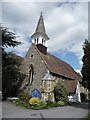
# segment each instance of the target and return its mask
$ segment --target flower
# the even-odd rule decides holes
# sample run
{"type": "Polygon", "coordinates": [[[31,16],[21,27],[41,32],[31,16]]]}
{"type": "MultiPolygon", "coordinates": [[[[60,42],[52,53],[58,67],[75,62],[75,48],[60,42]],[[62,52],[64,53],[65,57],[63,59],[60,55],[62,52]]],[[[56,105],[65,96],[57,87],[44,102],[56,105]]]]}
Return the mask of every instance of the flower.
{"type": "Polygon", "coordinates": [[[38,100],[40,99],[36,97],[32,97],[29,101],[29,103],[33,106],[37,106],[40,100],[38,100]]]}

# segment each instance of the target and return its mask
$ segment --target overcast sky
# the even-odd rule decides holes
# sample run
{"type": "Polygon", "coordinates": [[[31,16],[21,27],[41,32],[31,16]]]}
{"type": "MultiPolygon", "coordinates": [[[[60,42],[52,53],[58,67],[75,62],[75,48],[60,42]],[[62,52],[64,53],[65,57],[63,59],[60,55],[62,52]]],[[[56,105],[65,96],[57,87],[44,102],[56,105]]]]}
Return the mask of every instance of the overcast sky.
{"type": "Polygon", "coordinates": [[[24,43],[19,46],[14,48],[8,48],[7,51],[11,51],[23,57],[24,57],[29,48],[31,44],[31,40],[30,37],[34,32],[36,28],[37,24],[40,14],[41,10],[43,13],[44,21],[47,35],[48,35],[50,39],[48,42],[48,52],[49,52],[54,55],[70,64],[75,70],[81,70],[82,64],[81,60],[83,55],[83,53],[82,46],[86,38],[87,40],[88,36],[88,2],[36,2],[38,3],[34,2],[3,2],[2,5],[2,22],[4,27],[8,27],[10,31],[14,32],[17,36],[21,36],[16,39],[19,41],[24,43]]]}

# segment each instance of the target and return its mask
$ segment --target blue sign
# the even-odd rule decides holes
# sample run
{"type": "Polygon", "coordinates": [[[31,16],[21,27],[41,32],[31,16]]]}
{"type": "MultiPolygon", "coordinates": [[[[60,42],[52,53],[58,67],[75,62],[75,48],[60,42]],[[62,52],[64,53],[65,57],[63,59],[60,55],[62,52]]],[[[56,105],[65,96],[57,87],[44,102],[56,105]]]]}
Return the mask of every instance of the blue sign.
{"type": "Polygon", "coordinates": [[[38,89],[33,89],[35,90],[31,91],[31,99],[32,97],[36,97],[40,98],[40,91],[36,90],[38,89]]]}

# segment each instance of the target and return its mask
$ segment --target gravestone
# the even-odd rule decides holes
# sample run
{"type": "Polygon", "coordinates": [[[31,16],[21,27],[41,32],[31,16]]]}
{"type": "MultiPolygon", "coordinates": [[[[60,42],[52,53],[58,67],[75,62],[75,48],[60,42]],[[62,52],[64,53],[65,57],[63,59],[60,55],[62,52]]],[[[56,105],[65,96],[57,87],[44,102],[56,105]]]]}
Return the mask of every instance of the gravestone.
{"type": "Polygon", "coordinates": [[[31,91],[31,99],[32,97],[36,97],[40,98],[40,91],[39,91],[36,89],[35,89],[31,91]]]}

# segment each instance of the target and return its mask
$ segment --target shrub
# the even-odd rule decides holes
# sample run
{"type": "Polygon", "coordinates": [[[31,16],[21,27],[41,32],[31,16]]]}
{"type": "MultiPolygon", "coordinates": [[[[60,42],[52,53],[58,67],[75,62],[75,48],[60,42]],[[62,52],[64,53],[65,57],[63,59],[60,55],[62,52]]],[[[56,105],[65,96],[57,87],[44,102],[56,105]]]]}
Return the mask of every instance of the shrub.
{"type": "Polygon", "coordinates": [[[44,101],[42,100],[39,101],[39,106],[43,108],[44,107],[48,104],[44,101]]]}
{"type": "Polygon", "coordinates": [[[58,105],[60,106],[64,106],[65,105],[63,101],[58,101],[58,105]]]}
{"type": "Polygon", "coordinates": [[[84,101],[86,99],[86,95],[84,93],[80,93],[81,97],[81,101],[84,101]]]}
{"type": "Polygon", "coordinates": [[[54,92],[55,100],[56,102],[61,101],[62,101],[66,104],[69,102],[68,97],[68,92],[66,88],[62,82],[58,81],[55,87],[54,88],[54,92]]]}
{"type": "Polygon", "coordinates": [[[43,106],[45,107],[41,107],[44,109],[48,109],[48,106],[43,106]]]}
{"type": "Polygon", "coordinates": [[[69,100],[68,105],[72,105],[72,102],[70,101],[69,100]]]}
{"type": "Polygon", "coordinates": [[[17,102],[21,100],[18,98],[14,101],[17,102]]]}
{"type": "Polygon", "coordinates": [[[58,106],[57,103],[52,102],[54,103],[50,104],[50,107],[57,107],[58,106]]]}
{"type": "Polygon", "coordinates": [[[10,98],[6,99],[10,102],[14,101],[10,98]]]}
{"type": "Polygon", "coordinates": [[[32,97],[29,101],[30,105],[35,106],[39,105],[39,100],[40,102],[39,98],[35,97],[32,97]]]}
{"type": "Polygon", "coordinates": [[[20,105],[20,103],[18,102],[16,102],[16,106],[20,105]]]}
{"type": "Polygon", "coordinates": [[[90,99],[86,99],[81,102],[90,102],[90,99]]]}
{"type": "Polygon", "coordinates": [[[53,103],[50,99],[49,99],[46,101],[48,107],[49,106],[53,103]]]}
{"type": "Polygon", "coordinates": [[[27,97],[28,100],[29,101],[31,97],[28,93],[29,92],[23,92],[25,93],[20,93],[18,94],[18,98],[21,100],[26,100],[27,97]]]}

